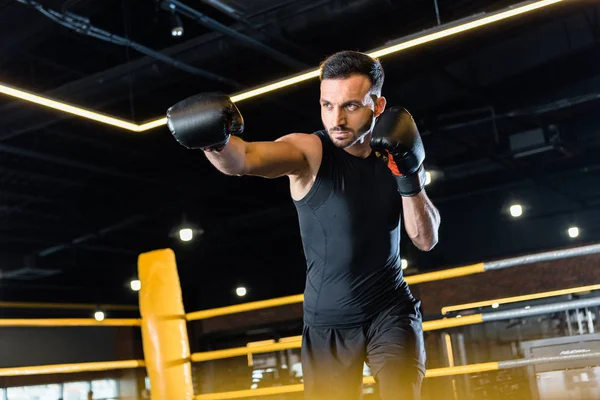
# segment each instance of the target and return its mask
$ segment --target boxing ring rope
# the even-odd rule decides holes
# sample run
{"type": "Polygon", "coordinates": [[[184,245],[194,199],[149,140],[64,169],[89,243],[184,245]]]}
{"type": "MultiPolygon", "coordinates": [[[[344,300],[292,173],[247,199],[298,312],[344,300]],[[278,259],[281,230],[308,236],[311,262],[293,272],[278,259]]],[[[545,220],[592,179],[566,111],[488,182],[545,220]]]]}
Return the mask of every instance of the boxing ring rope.
{"type": "Polygon", "coordinates": [[[33,366],[9,368],[0,368],[0,377],[22,376],[29,375],[56,374],[59,373],[72,373],[96,371],[102,371],[122,369],[132,369],[146,366],[143,360],[127,360],[125,361],[97,362],[66,364],[58,364],[38,366],[33,366]]]}
{"type": "MultiPolygon", "coordinates": [[[[504,369],[510,369],[543,364],[571,361],[591,360],[600,359],[600,352],[592,353],[568,355],[549,357],[529,358],[525,359],[509,360],[442,368],[432,369],[427,371],[425,378],[430,378],[447,376],[451,376],[504,369]]],[[[303,390],[303,384],[288,385],[275,387],[233,391],[198,395],[193,398],[196,400],[215,400],[234,399],[300,392],[303,390]]],[[[369,385],[375,383],[374,377],[363,377],[363,384],[369,385]]]]}
{"type": "MultiPolygon", "coordinates": [[[[140,294],[140,308],[142,315],[142,329],[147,369],[153,389],[153,399],[221,399],[238,398],[294,392],[303,390],[302,384],[222,393],[194,395],[191,374],[191,363],[297,348],[301,346],[301,336],[285,338],[276,343],[190,354],[186,322],[191,321],[302,302],[303,294],[189,313],[185,314],[181,297],[181,290],[174,253],[169,248],[141,254],[138,261],[138,270],[142,286],[140,294]],[[164,369],[170,369],[168,374],[164,369]]],[[[565,249],[476,264],[406,277],[408,284],[415,284],[453,278],[534,263],[600,253],[600,244],[565,249]]],[[[423,322],[423,330],[429,331],[483,323],[484,322],[526,317],[586,307],[600,306],[600,297],[530,307],[526,309],[499,311],[423,322]]],[[[556,358],[513,360],[428,370],[427,377],[432,377],[462,374],[523,366],[538,362],[553,362],[569,359],[561,356],[556,358]]],[[[575,289],[566,289],[553,294],[560,295],[575,289]]],[[[551,292],[540,294],[536,298],[549,297],[551,292]]],[[[593,358],[600,356],[594,353],[581,356],[593,358]]],[[[598,289],[599,285],[585,287],[589,290],[598,289]]],[[[373,377],[367,377],[365,382],[372,382],[373,377]]]]}
{"type": "MultiPolygon", "coordinates": [[[[0,377],[10,377],[36,375],[107,371],[145,367],[145,360],[123,360],[125,361],[94,362],[32,366],[4,368],[0,368],[0,377]]],[[[43,327],[86,326],[109,326],[113,327],[132,326],[141,326],[141,319],[107,319],[102,321],[98,321],[94,319],[66,319],[56,318],[54,319],[0,319],[0,327],[43,327]]]]}
{"type": "MultiPolygon", "coordinates": [[[[427,273],[419,274],[405,277],[405,281],[410,285],[455,278],[490,271],[497,270],[539,262],[550,261],[580,256],[600,253],[600,244],[595,244],[568,249],[558,250],[522,256],[488,262],[484,262],[427,273]]],[[[193,312],[188,313],[185,318],[189,321],[200,320],[220,316],[291,304],[303,302],[303,294],[289,296],[231,306],[193,312]]]]}
{"type": "MultiPolygon", "coordinates": [[[[304,295],[296,295],[185,314],[181,297],[181,289],[173,251],[166,249],[140,255],[138,265],[140,279],[143,283],[140,295],[140,312],[143,319],[108,319],[101,321],[83,318],[30,319],[0,319],[0,327],[110,326],[141,326],[146,361],[136,360],[20,367],[0,369],[0,376],[11,376],[110,370],[145,367],[151,380],[154,399],[228,399],[303,391],[303,384],[210,394],[194,395],[191,374],[191,363],[299,348],[301,347],[301,336],[283,338],[276,343],[190,354],[186,322],[302,302],[304,295]]],[[[447,279],[538,262],[599,253],[600,244],[554,251],[490,262],[486,262],[406,277],[406,281],[411,284],[447,279]]],[[[519,318],[573,309],[600,305],[600,297],[513,310],[492,312],[423,322],[424,332],[514,318],[519,318]]],[[[598,353],[539,359],[513,360],[428,370],[426,377],[446,376],[518,367],[538,363],[572,359],[598,358],[598,353]]],[[[444,308],[445,312],[454,311],[458,307],[479,307],[499,302],[513,302],[582,292],[600,289],[600,284],[582,287],[468,304],[444,308]]],[[[21,303],[1,302],[0,307],[29,308],[57,308],[90,309],[93,305],[57,304],[21,303]]],[[[374,383],[372,377],[365,377],[365,384],[374,383]]],[[[122,309],[138,309],[131,306],[113,306],[122,309]]]]}
{"type": "MultiPolygon", "coordinates": [[[[0,327],[102,327],[131,327],[138,326],[142,328],[142,335],[146,338],[145,343],[152,342],[149,338],[161,332],[161,325],[174,326],[173,322],[177,323],[177,318],[167,317],[160,313],[171,305],[181,303],[181,297],[176,298],[171,301],[161,300],[157,303],[147,302],[140,294],[140,308],[145,319],[135,318],[118,318],[99,321],[95,319],[85,318],[0,319],[0,327]],[[153,323],[157,322],[158,326],[154,330],[153,323]]],[[[52,374],[58,374],[125,369],[132,369],[147,366],[147,362],[143,360],[126,360],[124,361],[95,362],[0,368],[0,377],[52,374]]],[[[173,382],[173,376],[181,376],[180,362],[169,363],[163,356],[170,354],[169,348],[175,349],[177,346],[159,346],[155,348],[150,345],[144,347],[145,358],[153,361],[160,360],[161,370],[154,370],[153,377],[154,382],[167,381],[173,382]],[[172,368],[176,368],[174,374],[172,368]]],[[[34,308],[57,309],[96,309],[98,305],[59,303],[0,302],[0,308],[34,308]]],[[[138,307],[130,306],[106,305],[105,309],[122,310],[137,310],[138,307]]],[[[155,294],[160,293],[168,297],[174,293],[155,288],[151,290],[155,294]]],[[[165,276],[160,276],[156,278],[158,286],[165,282],[165,276]]],[[[168,287],[179,284],[178,278],[176,281],[166,281],[168,287]]],[[[182,308],[179,313],[179,320],[185,320],[182,308]]],[[[191,395],[172,398],[191,399],[191,395]]],[[[168,334],[160,336],[168,339],[168,334]]],[[[145,276],[147,282],[152,281],[145,276]]],[[[156,386],[160,389],[160,383],[156,386]]]]}
{"type": "MultiPolygon", "coordinates": [[[[505,320],[513,318],[522,318],[587,307],[600,306],[600,297],[595,298],[570,301],[547,305],[535,306],[528,309],[522,309],[492,312],[483,314],[478,314],[457,318],[443,319],[423,322],[423,331],[431,331],[478,324],[486,322],[505,320]]],[[[233,357],[291,349],[296,349],[301,347],[301,336],[294,337],[284,338],[282,342],[270,344],[258,345],[251,347],[242,347],[196,353],[191,354],[192,362],[200,362],[233,357]]]]}
{"type": "Polygon", "coordinates": [[[99,304],[87,304],[65,303],[47,303],[25,302],[14,302],[0,301],[0,308],[25,309],[52,309],[75,310],[94,310],[99,309],[103,310],[126,311],[138,311],[138,307],[129,305],[99,304]]]}
{"type": "Polygon", "coordinates": [[[51,318],[49,319],[0,319],[0,327],[43,327],[86,326],[109,326],[113,327],[134,326],[141,326],[141,319],[106,319],[102,321],[98,321],[94,319],[83,318],[79,319],[75,318],[51,318]]]}
{"type": "Polygon", "coordinates": [[[289,296],[260,301],[250,302],[242,304],[217,308],[187,313],[185,318],[189,321],[200,320],[226,315],[262,309],[298,303],[303,303],[303,294],[289,296]]]}
{"type": "MultiPolygon", "coordinates": [[[[145,366],[144,360],[127,360],[125,361],[96,362],[34,366],[4,368],[0,368],[0,377],[34,375],[53,374],[87,372],[94,371],[102,371],[122,369],[132,369],[145,366]]],[[[107,326],[113,327],[136,326],[141,326],[141,319],[106,319],[102,321],[86,318],[72,318],[68,319],[64,318],[54,318],[52,319],[0,319],[0,327],[42,327],[107,326]]]]}
{"type": "MultiPolygon", "coordinates": [[[[34,375],[54,374],[105,371],[124,369],[133,369],[146,366],[144,360],[126,360],[124,361],[94,362],[33,366],[0,368],[0,377],[8,377],[34,375]]],[[[89,318],[47,318],[45,319],[0,319],[0,327],[75,327],[92,326],[96,327],[103,326],[118,327],[141,326],[141,319],[107,319],[100,321],[89,318]]],[[[51,309],[96,309],[98,305],[84,304],[58,303],[0,302],[0,308],[28,308],[51,309]]],[[[123,310],[137,310],[137,307],[124,305],[106,305],[102,309],[123,310]]]]}
{"type": "Polygon", "coordinates": [[[501,305],[530,300],[534,300],[565,295],[587,292],[600,289],[600,284],[595,285],[591,285],[579,287],[532,294],[503,298],[494,299],[451,306],[443,307],[441,311],[442,316],[454,311],[459,311],[489,306],[496,304],[501,305]]]}

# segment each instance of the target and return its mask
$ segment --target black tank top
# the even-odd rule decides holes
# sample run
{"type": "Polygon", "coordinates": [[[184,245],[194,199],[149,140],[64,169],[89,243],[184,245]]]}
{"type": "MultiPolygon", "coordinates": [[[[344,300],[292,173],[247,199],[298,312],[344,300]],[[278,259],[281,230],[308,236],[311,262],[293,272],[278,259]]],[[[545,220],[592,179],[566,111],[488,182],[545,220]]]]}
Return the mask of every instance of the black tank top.
{"type": "Polygon", "coordinates": [[[300,229],[307,266],[307,277],[304,295],[304,322],[309,325],[323,327],[348,327],[362,324],[374,317],[376,313],[392,305],[415,301],[403,277],[399,252],[402,205],[396,182],[383,160],[379,159],[374,151],[365,159],[356,157],[333,145],[326,131],[317,131],[316,135],[321,139],[323,150],[322,161],[314,185],[303,199],[294,202],[298,213],[300,229]]]}

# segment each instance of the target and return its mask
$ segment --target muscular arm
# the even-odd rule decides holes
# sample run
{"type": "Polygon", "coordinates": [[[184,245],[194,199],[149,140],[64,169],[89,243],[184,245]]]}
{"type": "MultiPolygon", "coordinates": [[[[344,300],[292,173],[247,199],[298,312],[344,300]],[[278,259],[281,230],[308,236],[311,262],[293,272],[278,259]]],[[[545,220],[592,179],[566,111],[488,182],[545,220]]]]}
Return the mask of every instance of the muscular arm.
{"type": "Polygon", "coordinates": [[[238,137],[232,136],[227,145],[221,152],[209,152],[205,153],[209,161],[221,172],[227,175],[234,175],[239,176],[248,175],[259,176],[267,178],[274,178],[282,176],[299,174],[308,169],[308,161],[298,142],[310,140],[306,134],[290,134],[271,142],[247,142],[238,137]]]}
{"type": "Polygon", "coordinates": [[[438,238],[438,231],[440,223],[440,216],[438,211],[429,198],[424,190],[417,195],[410,197],[403,197],[404,221],[405,229],[408,235],[417,248],[423,251],[429,251],[437,244],[438,238]]]}

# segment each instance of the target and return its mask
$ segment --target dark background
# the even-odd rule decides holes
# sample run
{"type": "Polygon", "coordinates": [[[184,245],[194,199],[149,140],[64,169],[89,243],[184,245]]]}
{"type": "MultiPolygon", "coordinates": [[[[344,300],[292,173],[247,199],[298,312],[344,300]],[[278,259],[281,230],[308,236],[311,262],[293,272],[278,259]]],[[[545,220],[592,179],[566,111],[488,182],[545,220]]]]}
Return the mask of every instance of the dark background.
{"type": "MultiPolygon", "coordinates": [[[[304,286],[304,262],[297,222],[286,179],[236,178],[218,174],[201,153],[181,148],[164,126],[144,133],[127,132],[0,95],[0,300],[137,304],[137,295],[128,288],[135,275],[138,253],[168,246],[176,251],[187,311],[300,293],[304,286]],[[204,235],[184,244],[174,235],[184,217],[204,230],[204,235]],[[243,300],[234,296],[237,285],[245,285],[249,292],[243,300]]],[[[572,1],[382,58],[387,77],[383,90],[389,104],[409,107],[418,122],[427,152],[426,166],[435,176],[427,191],[443,216],[439,244],[429,253],[419,252],[403,237],[402,250],[412,273],[594,242],[600,239],[600,112],[600,6],[594,1],[572,1]],[[524,205],[524,216],[512,219],[507,208],[515,201],[524,205]],[[578,225],[582,234],[573,240],[565,233],[570,225],[578,225]],[[539,139],[526,142],[528,131],[539,139]]],[[[78,33],[56,23],[31,6],[14,1],[0,0],[0,82],[139,123],[162,116],[170,105],[198,92],[217,90],[232,94],[313,68],[328,54],[345,49],[367,51],[438,25],[432,0],[220,1],[235,10],[229,13],[205,0],[185,3],[204,15],[262,44],[260,48],[182,16],[185,32],[180,38],[170,37],[170,14],[161,1],[55,0],[39,2],[48,10],[89,18],[91,25],[152,49],[196,69],[195,74],[138,52],[132,45],[122,46],[78,33]],[[221,76],[220,82],[206,77],[200,70],[221,76]]],[[[310,132],[321,128],[317,79],[238,103],[246,123],[245,140],[271,140],[291,132],[310,132]]],[[[506,7],[514,1],[439,1],[439,15],[442,23],[506,7]]],[[[6,316],[30,316],[34,312],[2,310],[6,316]]]]}

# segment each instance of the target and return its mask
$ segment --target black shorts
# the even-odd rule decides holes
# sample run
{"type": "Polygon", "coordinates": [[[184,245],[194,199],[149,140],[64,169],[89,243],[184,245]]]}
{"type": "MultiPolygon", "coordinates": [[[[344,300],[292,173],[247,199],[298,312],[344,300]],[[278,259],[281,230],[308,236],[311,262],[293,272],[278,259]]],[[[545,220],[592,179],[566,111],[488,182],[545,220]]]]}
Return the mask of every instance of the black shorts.
{"type": "Polygon", "coordinates": [[[425,371],[426,356],[422,326],[422,319],[419,309],[421,302],[417,302],[384,310],[366,325],[354,328],[342,329],[317,328],[304,325],[301,353],[305,400],[353,400],[361,398],[364,362],[368,365],[375,379],[381,400],[415,400],[420,399],[421,386],[425,371]]]}

